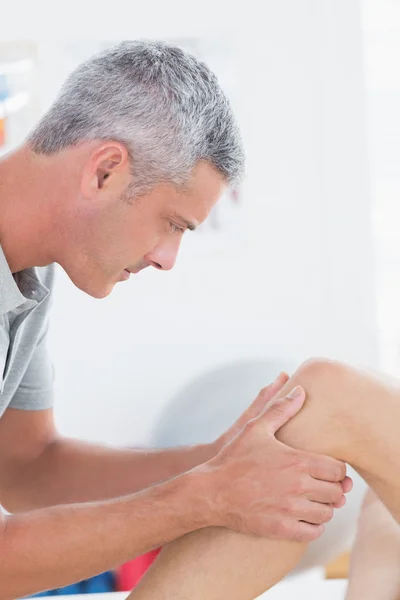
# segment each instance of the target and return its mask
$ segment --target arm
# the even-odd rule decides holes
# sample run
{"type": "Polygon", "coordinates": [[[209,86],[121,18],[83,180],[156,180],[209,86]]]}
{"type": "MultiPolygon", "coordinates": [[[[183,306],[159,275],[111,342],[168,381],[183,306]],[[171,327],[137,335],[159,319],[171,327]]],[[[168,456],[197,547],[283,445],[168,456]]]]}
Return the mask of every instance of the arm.
{"type": "Polygon", "coordinates": [[[273,385],[266,387],[249,408],[228,431],[212,444],[156,451],[148,450],[127,450],[107,448],[60,437],[55,428],[52,410],[32,411],[8,409],[0,421],[0,500],[10,512],[18,512],[52,505],[109,499],[135,492],[171,478],[209,460],[242,429],[246,422],[255,417],[270,399],[287,382],[287,374],[281,374],[273,385]]]}
{"type": "Polygon", "coordinates": [[[107,502],[54,507],[30,512],[24,514],[7,516],[0,514],[0,600],[8,600],[45,590],[64,586],[114,567],[138,555],[167,543],[173,539],[203,525],[205,512],[201,502],[203,495],[202,478],[192,472],[134,495],[107,502]]]}
{"type": "Polygon", "coordinates": [[[129,494],[177,475],[210,458],[214,451],[212,444],[157,452],[114,449],[84,443],[60,436],[55,428],[52,408],[54,392],[53,387],[54,370],[51,362],[46,343],[48,327],[47,321],[43,327],[43,333],[32,353],[28,366],[8,409],[0,420],[0,501],[11,513],[58,504],[102,500],[129,494]]]}
{"type": "MultiPolygon", "coordinates": [[[[219,490],[218,477],[210,476],[208,469],[194,469],[182,475],[133,495],[102,502],[60,506],[14,515],[0,517],[0,579],[1,583],[0,600],[7,600],[46,589],[63,586],[113,567],[155,547],[168,544],[172,540],[221,521],[221,515],[213,507],[213,501],[219,490]]],[[[19,460],[26,452],[30,457],[34,449],[38,451],[46,437],[44,427],[33,427],[32,415],[25,414],[25,429],[21,429],[21,446],[14,444],[14,461],[19,451],[19,460]],[[31,442],[25,443],[23,433],[37,430],[36,437],[27,435],[31,442]]],[[[269,397],[281,387],[282,383],[278,383],[269,390],[263,390],[253,404],[231,429],[231,434],[235,437],[242,426],[243,419],[247,420],[259,412],[269,397]]],[[[7,428],[0,439],[4,447],[10,433],[7,428]]],[[[222,441],[226,442],[228,436],[224,435],[222,441]]]]}
{"type": "MultiPolygon", "coordinates": [[[[343,494],[341,485],[330,481],[342,481],[345,467],[339,462],[325,457],[316,457],[296,451],[277,442],[274,436],[264,433],[258,446],[258,454],[251,454],[241,440],[241,418],[232,428],[234,439],[223,448],[231,449],[213,464],[212,460],[180,476],[131,496],[98,503],[63,506],[3,517],[0,529],[0,600],[6,600],[44,589],[62,586],[120,564],[136,555],[179,538],[185,548],[185,541],[192,531],[215,525],[211,532],[220,531],[225,525],[238,530],[254,528],[254,515],[262,516],[264,530],[272,531],[286,509],[282,499],[293,501],[299,500],[297,491],[291,492],[288,487],[293,487],[293,482],[306,482],[314,497],[313,501],[301,499],[300,510],[293,513],[293,527],[309,535],[311,530],[313,538],[320,533],[320,526],[297,522],[299,518],[318,519],[313,523],[320,523],[330,519],[331,513],[321,502],[338,502],[343,494]],[[308,473],[316,470],[318,480],[308,473]],[[253,515],[248,515],[250,505],[253,505],[253,515]],[[232,443],[235,451],[231,452],[232,443]]],[[[276,412],[269,425],[274,432],[300,409],[301,403],[290,400],[284,413],[276,412]]],[[[263,390],[245,415],[246,418],[260,410],[269,394],[263,390]]],[[[163,581],[159,581],[161,587],[157,593],[151,585],[145,589],[151,599],[165,597],[163,581]]],[[[181,579],[183,572],[178,562],[177,581],[181,579]]],[[[181,597],[184,588],[170,597],[181,597]]],[[[208,559],[208,550],[202,558],[208,559]]]]}
{"type": "Polygon", "coordinates": [[[55,429],[52,410],[31,411],[8,409],[0,421],[0,499],[5,508],[12,513],[54,505],[103,500],[130,494],[171,478],[211,459],[217,450],[212,444],[158,451],[114,449],[61,437],[55,429]]]}

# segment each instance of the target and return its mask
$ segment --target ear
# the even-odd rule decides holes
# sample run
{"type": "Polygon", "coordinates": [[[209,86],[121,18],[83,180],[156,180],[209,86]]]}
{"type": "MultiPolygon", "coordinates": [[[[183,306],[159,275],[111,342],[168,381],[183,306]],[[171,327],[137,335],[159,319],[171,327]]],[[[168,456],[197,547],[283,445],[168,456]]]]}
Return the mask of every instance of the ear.
{"type": "Polygon", "coordinates": [[[129,182],[131,175],[129,156],[128,152],[125,146],[119,142],[107,141],[100,144],[90,155],[83,169],[81,184],[81,190],[83,197],[93,199],[97,197],[101,191],[104,197],[104,192],[113,196],[117,195],[120,196],[127,186],[129,182]]]}

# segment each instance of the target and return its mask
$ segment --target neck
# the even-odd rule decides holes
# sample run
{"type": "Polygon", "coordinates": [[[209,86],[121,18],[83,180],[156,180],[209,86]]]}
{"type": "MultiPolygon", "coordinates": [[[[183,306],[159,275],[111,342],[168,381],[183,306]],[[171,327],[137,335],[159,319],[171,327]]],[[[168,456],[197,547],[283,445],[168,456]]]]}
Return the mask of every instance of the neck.
{"type": "Polygon", "coordinates": [[[52,198],[49,194],[49,182],[46,176],[46,161],[36,155],[25,145],[0,160],[0,243],[12,272],[17,272],[23,269],[35,266],[43,266],[55,261],[53,242],[51,216],[51,206],[52,198]]]}

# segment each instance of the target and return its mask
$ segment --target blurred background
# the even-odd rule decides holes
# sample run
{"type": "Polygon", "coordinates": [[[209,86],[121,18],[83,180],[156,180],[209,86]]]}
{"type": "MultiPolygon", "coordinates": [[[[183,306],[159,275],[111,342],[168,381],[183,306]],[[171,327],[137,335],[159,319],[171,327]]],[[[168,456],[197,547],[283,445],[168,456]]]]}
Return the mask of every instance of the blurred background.
{"type": "Polygon", "coordinates": [[[227,194],[200,230],[186,236],[175,268],[170,274],[149,270],[116,287],[111,297],[99,301],[83,295],[60,269],[54,301],[50,344],[56,371],[56,419],[62,433],[90,440],[129,446],[164,446],[206,440],[221,431],[283,367],[290,370],[309,356],[324,355],[400,375],[400,202],[400,0],[278,0],[249,5],[250,16],[240,32],[228,25],[194,30],[195,13],[177,18],[173,13],[142,30],[133,16],[141,9],[132,1],[132,24],[127,37],[127,23],[95,39],[78,39],[66,34],[50,41],[44,34],[15,40],[0,38],[0,154],[4,154],[19,144],[56,96],[67,75],[86,57],[123,39],[158,37],[182,46],[204,60],[216,73],[235,108],[247,151],[247,177],[238,191],[227,194]]]}

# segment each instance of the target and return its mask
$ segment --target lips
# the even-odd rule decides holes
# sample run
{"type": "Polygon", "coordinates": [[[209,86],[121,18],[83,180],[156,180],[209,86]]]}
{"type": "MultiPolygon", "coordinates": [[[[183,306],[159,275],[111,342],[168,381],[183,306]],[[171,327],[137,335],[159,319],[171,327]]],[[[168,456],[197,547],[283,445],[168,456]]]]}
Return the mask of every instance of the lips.
{"type": "Polygon", "coordinates": [[[135,270],[125,269],[125,271],[131,274],[136,274],[142,269],[135,270]]]}
{"type": "Polygon", "coordinates": [[[120,277],[120,281],[125,281],[129,279],[131,274],[129,270],[125,269],[121,272],[120,277]]]}

